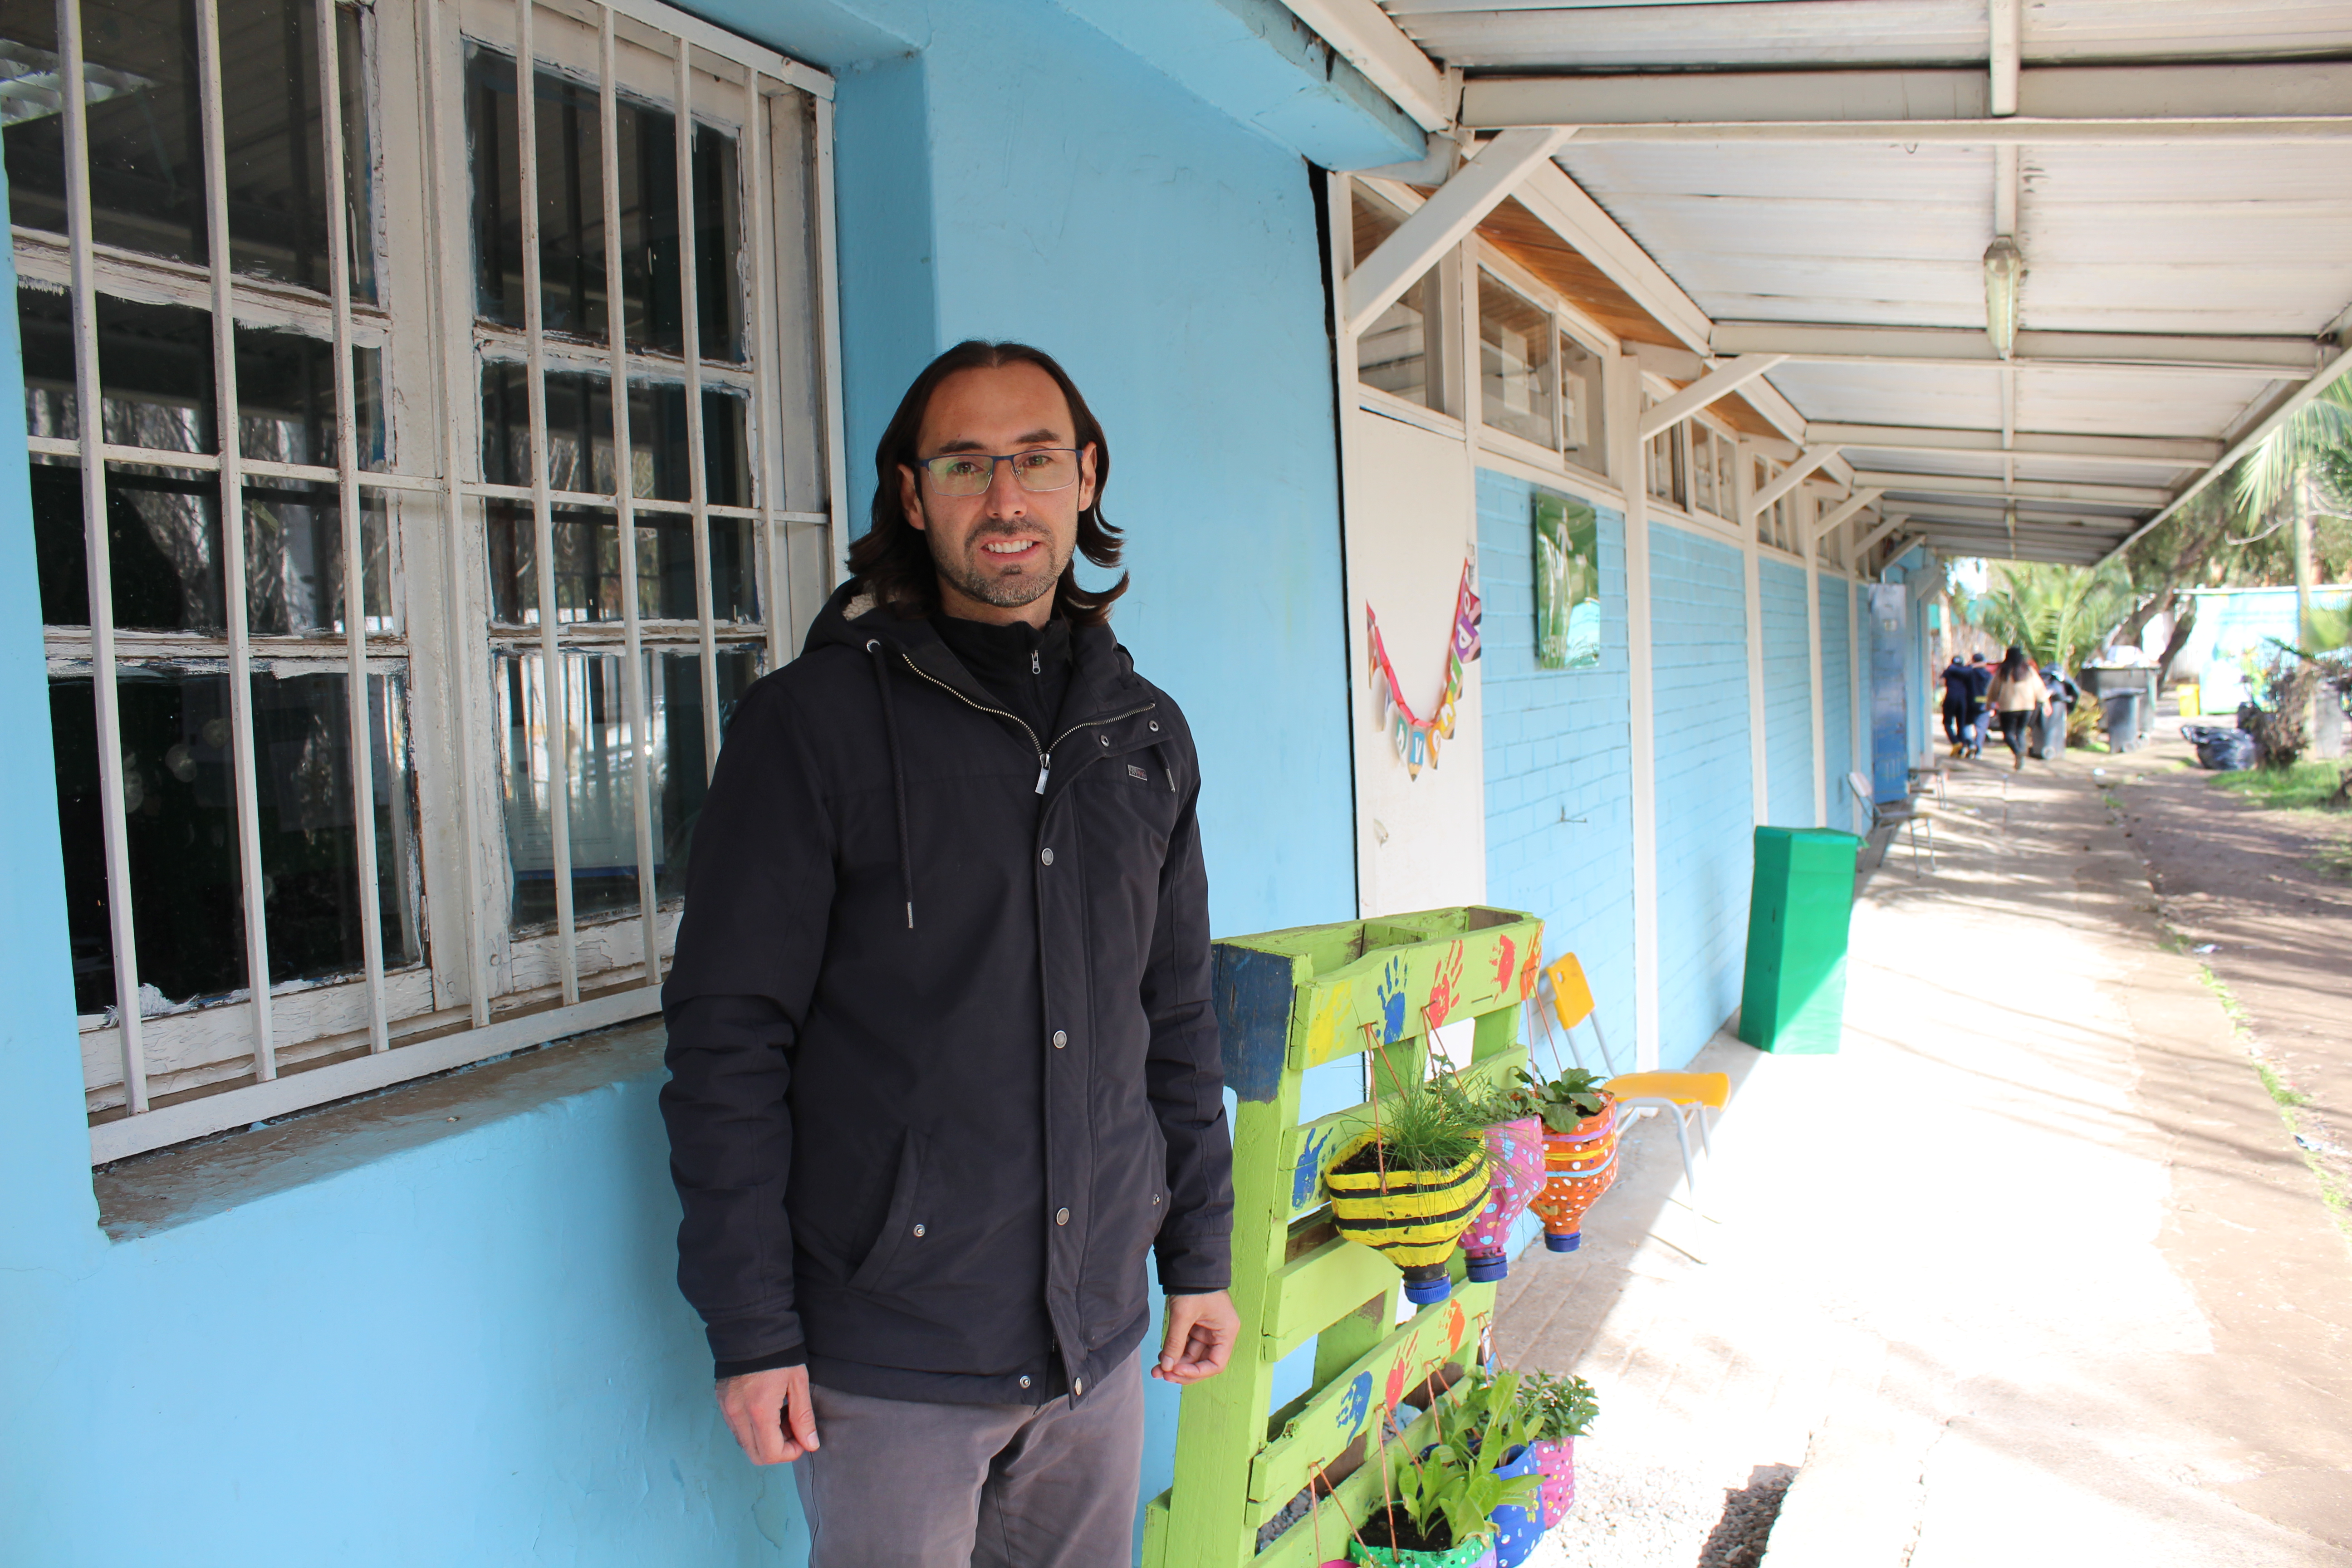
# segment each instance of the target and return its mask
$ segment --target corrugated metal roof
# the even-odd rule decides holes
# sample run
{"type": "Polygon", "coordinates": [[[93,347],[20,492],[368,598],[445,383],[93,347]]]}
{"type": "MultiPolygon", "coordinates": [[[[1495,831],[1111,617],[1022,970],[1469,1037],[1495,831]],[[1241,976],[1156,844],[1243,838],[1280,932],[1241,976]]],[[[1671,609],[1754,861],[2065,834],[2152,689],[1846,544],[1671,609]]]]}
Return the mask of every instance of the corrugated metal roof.
{"type": "MultiPolygon", "coordinates": [[[[1557,162],[1716,321],[1984,330],[1983,253],[1995,234],[2000,155],[1991,144],[1740,139],[1569,141],[1557,162]]],[[[2023,331],[2318,340],[2352,307],[2352,191],[2346,140],[2193,139],[2030,142],[2018,148],[2015,239],[2025,258],[2018,323],[2023,331]]],[[[1811,68],[1990,69],[1986,0],[1677,0],[1633,6],[1559,0],[1381,0],[1385,11],[1436,61],[1479,78],[1811,68]]],[[[1808,421],[2000,433],[2004,427],[2034,434],[2237,439],[2300,384],[2254,372],[2018,363],[1846,363],[1811,359],[1778,367],[1769,381],[1808,421]]],[[[2023,67],[2352,60],[2352,5],[2344,0],[2021,0],[2023,67]]],[[[2176,489],[2200,471],[2193,466],[1855,447],[1845,454],[1857,469],[2176,489]]],[[[2077,507],[2115,542],[2156,506],[2077,507]]]]}

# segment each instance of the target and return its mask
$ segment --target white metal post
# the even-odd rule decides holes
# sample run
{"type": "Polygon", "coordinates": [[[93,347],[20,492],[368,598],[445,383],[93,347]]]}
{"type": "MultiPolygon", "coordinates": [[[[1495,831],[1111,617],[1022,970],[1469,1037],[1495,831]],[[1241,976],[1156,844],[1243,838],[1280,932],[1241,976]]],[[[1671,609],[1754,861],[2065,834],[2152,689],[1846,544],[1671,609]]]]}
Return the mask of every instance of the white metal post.
{"type": "Polygon", "coordinates": [[[817,306],[822,330],[822,368],[825,427],[826,511],[829,517],[827,552],[835,584],[847,576],[846,555],[852,527],[847,478],[841,343],[835,178],[834,108],[830,96],[819,96],[814,102],[814,207],[819,236],[817,259],[820,296],[817,306]]]}
{"type": "Polygon", "coordinates": [[[1821,505],[1817,491],[1801,485],[1794,492],[1792,531],[1804,556],[1807,627],[1810,716],[1812,759],[1813,826],[1826,827],[1827,790],[1824,721],[1824,678],[1822,667],[1822,629],[1819,601],[1819,555],[1822,542],[1815,537],[1815,520],[1821,505]]]}
{"type": "Polygon", "coordinates": [[[694,227],[693,144],[691,44],[682,36],[676,40],[675,64],[677,192],[681,323],[692,543],[700,643],[700,669],[706,775],[715,768],[719,744],[714,606],[701,386],[697,241],[694,227]]]}
{"type": "Polygon", "coordinates": [[[373,804],[373,741],[365,607],[365,533],[360,497],[351,322],[350,226],[346,190],[335,0],[316,0],[321,121],[324,147],[330,276],[332,304],[338,489],[341,537],[351,783],[353,804],[353,828],[371,1051],[381,1052],[391,1048],[384,993],[381,897],[373,804]]]}
{"type": "Polygon", "coordinates": [[[1607,363],[1606,384],[1612,406],[1610,428],[1624,503],[1627,614],[1632,867],[1636,1070],[1654,1070],[1661,1059],[1660,968],[1656,814],[1656,735],[1646,445],[1640,434],[1642,387],[1640,363],[1630,353],[1621,353],[1607,363]]]}
{"type": "Polygon", "coordinates": [[[250,667],[250,632],[231,259],[221,87],[217,0],[195,0],[213,326],[225,618],[227,640],[232,770],[256,1079],[267,1082],[278,1075],[271,1017],[264,872],[262,868],[250,667]]]}
{"type": "Polygon", "coordinates": [[[1742,552],[1746,616],[1746,652],[1753,825],[1762,826],[1769,821],[1769,777],[1760,584],[1759,549],[1757,535],[1759,520],[1755,510],[1753,472],[1756,452],[1745,438],[1734,440],[1733,493],[1730,498],[1718,497],[1733,518],[1742,552]]]}
{"type": "Polygon", "coordinates": [[[58,0],[58,34],[64,68],[59,89],[64,107],[68,241],[73,286],[77,404],[97,744],[110,922],[127,1112],[136,1116],[148,1109],[130,869],[108,523],[107,479],[103,456],[102,394],[95,320],[97,286],[91,227],[84,54],[78,0],[58,0]]]}

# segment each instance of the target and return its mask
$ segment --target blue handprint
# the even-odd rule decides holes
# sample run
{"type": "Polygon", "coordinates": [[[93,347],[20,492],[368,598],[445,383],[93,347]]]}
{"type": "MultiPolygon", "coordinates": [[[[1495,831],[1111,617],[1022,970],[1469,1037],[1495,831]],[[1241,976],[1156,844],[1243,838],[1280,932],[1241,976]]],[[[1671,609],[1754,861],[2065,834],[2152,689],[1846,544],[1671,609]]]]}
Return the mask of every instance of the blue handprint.
{"type": "Polygon", "coordinates": [[[1326,1128],[1309,1133],[1295,1167],[1292,1205],[1293,1210],[1304,1207],[1311,1199],[1320,1177],[1323,1154],[1332,1136],[1331,1129],[1326,1128]]]}
{"type": "Polygon", "coordinates": [[[1407,1004],[1405,987],[1408,978],[1408,968],[1402,955],[1390,959],[1383,972],[1377,994],[1381,1006],[1383,1028],[1382,1044],[1392,1043],[1401,1037],[1405,1022],[1407,1004]]]}
{"type": "Polygon", "coordinates": [[[1347,1389],[1335,1412],[1335,1425],[1342,1436],[1352,1436],[1360,1427],[1369,1408],[1372,1381],[1370,1372],[1359,1373],[1347,1389]]]}

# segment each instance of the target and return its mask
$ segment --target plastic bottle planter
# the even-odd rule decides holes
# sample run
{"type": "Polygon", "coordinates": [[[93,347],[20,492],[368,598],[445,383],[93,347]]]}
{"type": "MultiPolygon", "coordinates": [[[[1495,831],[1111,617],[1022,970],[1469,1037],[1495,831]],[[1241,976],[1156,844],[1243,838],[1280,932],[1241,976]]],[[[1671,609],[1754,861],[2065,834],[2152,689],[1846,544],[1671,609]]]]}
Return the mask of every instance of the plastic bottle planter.
{"type": "MultiPolygon", "coordinates": [[[[1492,1518],[1497,1531],[1495,1543],[1496,1568],[1516,1568],[1532,1554],[1549,1521],[1541,1517],[1541,1501],[1533,1509],[1506,1505],[1495,1508],[1492,1518]]],[[[1532,1444],[1517,1448],[1494,1473],[1497,1478],[1507,1479],[1539,1473],[1539,1459],[1532,1444]]]]}
{"type": "Polygon", "coordinates": [[[1539,1440],[1531,1446],[1535,1453],[1537,1473],[1542,1478],[1539,1497],[1541,1528],[1549,1530],[1563,1521],[1575,1503],[1573,1437],[1556,1440],[1539,1440]]]}
{"type": "Polygon", "coordinates": [[[1509,1239],[1514,1226],[1544,1184],[1544,1146],[1540,1120],[1532,1117],[1493,1125],[1485,1131],[1485,1141],[1492,1161],[1488,1201],[1463,1236],[1470,1281],[1496,1282],[1507,1277],[1509,1239]]]}
{"type": "Polygon", "coordinates": [[[1352,1563],[1375,1565],[1379,1568],[1496,1568],[1496,1538],[1490,1534],[1441,1552],[1423,1552],[1374,1546],[1357,1541],[1349,1542],[1348,1561],[1352,1563]]]}
{"type": "Polygon", "coordinates": [[[1341,1237],[1379,1249],[1403,1272],[1405,1297],[1419,1306],[1443,1300],[1452,1292],[1444,1267],[1461,1235],[1485,1205],[1488,1194],[1487,1155],[1483,1148],[1445,1172],[1395,1170],[1342,1173],[1342,1167],[1375,1141],[1369,1130],[1344,1145],[1325,1173],[1335,1226],[1341,1237]]]}
{"type": "Polygon", "coordinates": [[[1618,1109],[1613,1097],[1603,1096],[1608,1100],[1601,1111],[1579,1122],[1573,1131],[1545,1133],[1547,1182],[1530,1207],[1544,1220],[1546,1247],[1556,1252],[1574,1251],[1580,1244],[1580,1223],[1586,1212],[1614,1181],[1618,1146],[1618,1109]]]}

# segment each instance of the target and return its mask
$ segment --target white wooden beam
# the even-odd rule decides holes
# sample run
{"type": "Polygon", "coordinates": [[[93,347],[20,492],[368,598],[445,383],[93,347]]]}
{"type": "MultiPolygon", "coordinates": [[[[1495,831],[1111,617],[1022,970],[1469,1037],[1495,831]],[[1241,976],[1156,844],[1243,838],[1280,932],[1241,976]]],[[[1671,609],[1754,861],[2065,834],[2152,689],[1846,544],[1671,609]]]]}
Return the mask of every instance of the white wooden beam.
{"type": "Polygon", "coordinates": [[[1566,129],[1546,128],[1506,132],[1491,141],[1352,270],[1347,280],[1347,331],[1358,335],[1537,168],[1549,165],[1550,155],[1570,135],[1566,129]]]}
{"type": "Polygon", "coordinates": [[[1449,89],[1445,75],[1373,0],[1283,0],[1286,6],[1425,131],[1436,132],[1452,125],[1454,118],[1454,92],[1449,89]]]}
{"type": "Polygon", "coordinates": [[[1638,426],[1638,437],[1645,441],[1759,376],[1784,361],[1785,355],[1745,355],[1727,359],[1705,376],[1645,412],[1638,426]]]}
{"type": "Polygon", "coordinates": [[[2221,457],[2222,442],[2189,437],[2114,437],[2028,432],[2016,432],[2011,446],[2003,448],[2000,431],[1985,428],[1900,426],[1814,422],[1808,426],[1808,436],[1822,443],[1870,450],[1919,452],[1964,452],[2060,458],[2078,462],[2158,467],[2185,467],[2209,465],[2221,457]]]}
{"type": "Polygon", "coordinates": [[[1518,201],[1692,351],[1715,358],[1709,344],[1712,323],[1707,314],[1616,221],[1554,163],[1538,167],[1516,194],[1518,201]]]}
{"type": "Polygon", "coordinates": [[[1835,447],[1816,446],[1808,447],[1782,472],[1756,492],[1751,502],[1751,516],[1768,510],[1775,502],[1793,489],[1835,454],[1835,447]]]}
{"type": "Polygon", "coordinates": [[[1879,489],[1865,488],[1859,489],[1821,518],[1813,529],[1812,542],[1815,549],[1835,529],[1859,515],[1880,499],[1884,492],[1879,489]]]}
{"type": "Polygon", "coordinates": [[[1863,569],[1869,551],[1884,539],[1910,520],[1906,514],[1895,513],[1887,517],[1855,544],[1851,560],[1857,572],[1863,569]]]}
{"type": "Polygon", "coordinates": [[[2352,63],[2295,61],[2280,63],[2030,67],[2017,70],[2014,111],[1999,113],[1992,71],[1969,68],[1835,69],[1713,72],[1653,71],[1600,75],[1486,78],[1465,84],[1461,122],[1480,129],[1550,124],[1576,126],[1592,141],[1786,139],[1970,142],[2262,137],[2333,137],[2352,134],[2352,63]]]}
{"type": "MultiPolygon", "coordinates": [[[[1987,111],[1993,117],[2011,117],[2019,111],[2021,58],[2021,0],[1989,0],[1989,69],[1987,111]]],[[[1997,232],[2011,232],[1997,226],[1997,232]]]]}
{"type": "Polygon", "coordinates": [[[2026,479],[2006,480],[1991,476],[1954,476],[1874,470],[1857,471],[1856,481],[1892,492],[2010,498],[2105,504],[2119,507],[2162,506],[2173,492],[2164,488],[2026,479]]]}
{"type": "MultiPolygon", "coordinates": [[[[2191,369],[2231,374],[2301,377],[2315,373],[2321,353],[2316,340],[2297,337],[2073,332],[2020,331],[2012,363],[2023,366],[2071,366],[2191,369]]],[[[1891,327],[1764,321],[1717,321],[1708,345],[1715,355],[1773,353],[1801,362],[1995,365],[2002,363],[1987,333],[1978,329],[1891,327]]]]}

